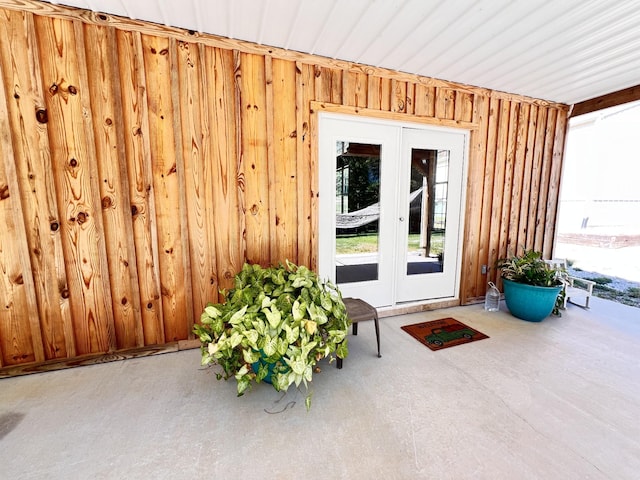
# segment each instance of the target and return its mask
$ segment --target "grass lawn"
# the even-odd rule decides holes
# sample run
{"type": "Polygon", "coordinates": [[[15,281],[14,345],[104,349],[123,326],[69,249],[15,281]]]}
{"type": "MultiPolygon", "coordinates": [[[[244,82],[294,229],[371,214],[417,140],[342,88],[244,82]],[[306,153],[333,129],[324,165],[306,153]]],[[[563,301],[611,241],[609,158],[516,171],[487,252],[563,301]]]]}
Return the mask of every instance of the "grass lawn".
{"type": "MultiPolygon", "coordinates": [[[[355,236],[344,236],[336,238],[336,254],[342,254],[367,253],[378,251],[378,234],[363,234],[355,236]]],[[[431,254],[434,255],[441,253],[443,249],[444,237],[443,233],[432,233],[431,254]]],[[[418,250],[420,234],[410,234],[408,241],[409,251],[413,251],[418,250]]]]}

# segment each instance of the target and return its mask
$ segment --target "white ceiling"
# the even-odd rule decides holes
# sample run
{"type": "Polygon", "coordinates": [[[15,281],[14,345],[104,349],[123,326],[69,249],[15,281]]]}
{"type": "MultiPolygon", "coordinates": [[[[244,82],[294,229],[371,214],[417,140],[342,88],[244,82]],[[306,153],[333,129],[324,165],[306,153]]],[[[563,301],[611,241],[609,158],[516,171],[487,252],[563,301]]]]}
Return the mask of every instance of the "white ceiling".
{"type": "Polygon", "coordinates": [[[63,0],[51,2],[233,38],[303,52],[554,101],[572,104],[640,84],[640,0],[258,0],[63,0]]]}

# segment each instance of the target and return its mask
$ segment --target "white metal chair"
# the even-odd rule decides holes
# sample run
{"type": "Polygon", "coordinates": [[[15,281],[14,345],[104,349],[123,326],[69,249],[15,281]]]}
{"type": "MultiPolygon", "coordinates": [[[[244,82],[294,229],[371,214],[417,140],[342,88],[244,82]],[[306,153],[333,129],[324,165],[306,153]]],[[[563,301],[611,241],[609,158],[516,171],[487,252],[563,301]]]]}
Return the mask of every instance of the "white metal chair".
{"type": "MultiPolygon", "coordinates": [[[[571,303],[578,306],[588,309],[590,298],[593,294],[593,288],[596,283],[592,281],[573,276],[568,276],[568,283],[564,288],[565,294],[563,308],[566,308],[567,303],[571,303]],[[581,302],[577,304],[576,300],[581,300],[581,302]]],[[[566,259],[553,259],[544,261],[555,269],[562,268],[567,269],[567,264],[566,259]]]]}

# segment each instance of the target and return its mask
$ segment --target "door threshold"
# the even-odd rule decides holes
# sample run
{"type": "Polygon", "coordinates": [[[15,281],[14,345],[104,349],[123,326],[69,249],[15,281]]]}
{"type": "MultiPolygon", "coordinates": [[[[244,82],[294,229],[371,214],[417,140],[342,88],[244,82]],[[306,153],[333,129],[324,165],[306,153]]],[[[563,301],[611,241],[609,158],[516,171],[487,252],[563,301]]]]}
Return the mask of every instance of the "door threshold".
{"type": "Polygon", "coordinates": [[[461,302],[459,298],[453,298],[451,299],[439,299],[426,301],[405,303],[387,307],[381,307],[377,309],[379,317],[387,317],[434,310],[444,308],[448,308],[461,305],[461,302]]]}

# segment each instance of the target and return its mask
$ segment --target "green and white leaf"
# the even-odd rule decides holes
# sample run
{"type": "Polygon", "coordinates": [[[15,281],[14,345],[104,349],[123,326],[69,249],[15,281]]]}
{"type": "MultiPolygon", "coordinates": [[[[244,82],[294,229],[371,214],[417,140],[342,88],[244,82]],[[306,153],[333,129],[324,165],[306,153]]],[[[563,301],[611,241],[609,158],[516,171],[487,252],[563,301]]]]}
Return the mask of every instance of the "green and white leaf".
{"type": "Polygon", "coordinates": [[[262,349],[267,357],[271,356],[275,354],[277,350],[277,338],[273,338],[267,334],[265,337],[265,342],[262,348],[262,349]]]}
{"type": "Polygon", "coordinates": [[[305,385],[307,381],[312,381],[312,376],[313,372],[312,365],[307,365],[304,372],[304,377],[305,385]]]}
{"type": "Polygon", "coordinates": [[[305,318],[307,313],[307,306],[306,302],[301,302],[297,300],[293,302],[292,311],[292,316],[293,314],[294,321],[299,321],[305,318]]]}
{"type": "Polygon", "coordinates": [[[256,374],[256,382],[260,382],[267,376],[269,369],[267,364],[263,364],[261,363],[258,368],[258,372],[256,374]]]}
{"type": "Polygon", "coordinates": [[[212,305],[209,305],[204,308],[204,314],[211,318],[217,318],[221,313],[219,309],[212,305]]]}
{"type": "Polygon", "coordinates": [[[263,319],[260,319],[252,321],[252,324],[254,328],[258,333],[260,336],[264,336],[267,332],[267,328],[266,324],[263,319]]]}
{"type": "Polygon", "coordinates": [[[300,329],[298,326],[292,327],[286,324],[283,324],[283,330],[285,330],[286,334],[286,340],[288,344],[292,344],[297,341],[299,337],[300,329]]]}
{"type": "Polygon", "coordinates": [[[259,351],[248,349],[244,349],[243,352],[243,359],[246,363],[250,363],[251,364],[256,362],[260,359],[261,355],[259,351]]]}
{"type": "Polygon", "coordinates": [[[346,330],[331,330],[328,332],[331,340],[332,341],[336,343],[339,343],[343,341],[347,334],[346,330]]]}
{"type": "Polygon", "coordinates": [[[239,323],[243,320],[243,317],[247,309],[246,305],[232,315],[229,321],[230,325],[235,325],[239,323]]]}
{"type": "Polygon", "coordinates": [[[324,291],[321,295],[321,306],[327,311],[332,311],[333,302],[329,293],[325,292],[324,291]]]}
{"type": "Polygon", "coordinates": [[[336,355],[340,358],[346,358],[348,354],[348,348],[347,343],[346,341],[339,344],[336,349],[336,355]]]}
{"type": "Polygon", "coordinates": [[[239,379],[238,380],[237,388],[238,396],[242,396],[246,390],[247,390],[250,385],[250,378],[244,377],[239,379]]]}
{"type": "Polygon", "coordinates": [[[208,351],[209,355],[214,355],[219,349],[219,345],[220,344],[211,342],[211,343],[208,344],[208,351]]]}
{"type": "Polygon", "coordinates": [[[266,296],[262,299],[261,305],[261,309],[269,308],[274,302],[275,304],[275,300],[272,300],[270,297],[266,296]]]}
{"type": "Polygon", "coordinates": [[[307,309],[309,313],[311,319],[319,324],[327,323],[328,319],[324,310],[325,309],[319,308],[316,304],[312,303],[308,305],[307,309]]]}
{"type": "Polygon", "coordinates": [[[255,329],[244,331],[243,334],[248,341],[249,345],[250,345],[255,348],[258,348],[257,343],[259,338],[259,334],[257,330],[255,329]]]}
{"type": "Polygon", "coordinates": [[[244,335],[236,331],[235,332],[234,331],[229,339],[230,347],[234,348],[239,345],[242,341],[244,337],[244,335]]]}
{"type": "Polygon", "coordinates": [[[239,369],[235,375],[235,378],[239,380],[242,377],[247,374],[249,370],[247,365],[245,364],[244,363],[240,369],[239,369]]]}
{"type": "Polygon", "coordinates": [[[276,329],[280,323],[281,319],[281,315],[280,311],[275,308],[275,306],[273,306],[268,309],[266,308],[262,310],[266,317],[270,327],[273,329],[276,329]]]}
{"type": "Polygon", "coordinates": [[[301,346],[301,356],[306,358],[307,357],[308,357],[312,349],[317,345],[317,341],[313,341],[308,343],[301,346]]]}
{"type": "Polygon", "coordinates": [[[277,352],[280,356],[284,356],[288,350],[289,344],[286,340],[286,339],[278,337],[277,342],[277,352]]]}

